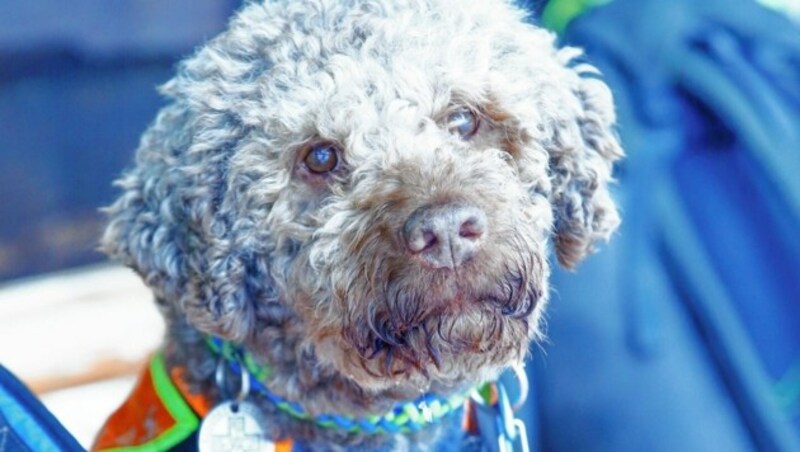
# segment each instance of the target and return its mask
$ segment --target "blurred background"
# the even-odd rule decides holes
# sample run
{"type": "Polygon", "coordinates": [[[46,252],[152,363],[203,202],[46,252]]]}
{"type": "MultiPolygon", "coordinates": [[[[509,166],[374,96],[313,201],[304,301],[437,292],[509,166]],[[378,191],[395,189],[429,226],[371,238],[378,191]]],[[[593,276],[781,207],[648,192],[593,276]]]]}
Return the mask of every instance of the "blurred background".
{"type": "MultiPolygon", "coordinates": [[[[619,133],[629,157],[617,170],[616,196],[623,209],[623,227],[610,244],[572,273],[555,271],[548,323],[549,342],[534,350],[528,368],[535,390],[523,413],[535,450],[800,450],[800,128],[800,0],[518,0],[532,12],[533,20],[557,32],[562,43],[586,48],[586,59],[600,68],[614,92],[618,104],[619,133]]],[[[130,271],[107,264],[95,248],[104,220],[98,209],[114,200],[113,179],[131,163],[139,136],[164,103],[154,88],[168,80],[177,61],[220,30],[241,0],[34,0],[0,3],[0,362],[21,377],[85,446],[105,418],[126,395],[140,366],[159,342],[163,327],[147,291],[130,271]]]]}
{"type": "Polygon", "coordinates": [[[95,249],[104,223],[99,208],[109,204],[118,193],[111,183],[132,161],[139,137],[163,103],[155,88],[169,79],[178,60],[221,30],[240,0],[54,0],[0,1],[0,363],[21,378],[85,447],[90,445],[97,430],[127,394],[150,352],[158,346],[163,332],[162,321],[146,288],[131,271],[110,265],[95,249]]]}

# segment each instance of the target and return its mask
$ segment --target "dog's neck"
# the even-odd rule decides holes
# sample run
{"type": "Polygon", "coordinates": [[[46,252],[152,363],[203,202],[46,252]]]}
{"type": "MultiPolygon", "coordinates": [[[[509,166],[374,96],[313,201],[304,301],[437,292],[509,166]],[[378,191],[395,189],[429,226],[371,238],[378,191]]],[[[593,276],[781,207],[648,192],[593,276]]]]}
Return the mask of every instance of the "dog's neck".
{"type": "MultiPolygon", "coordinates": [[[[360,417],[391,412],[396,405],[411,402],[407,396],[386,391],[376,394],[367,393],[347,379],[337,375],[321,372],[310,362],[303,362],[303,354],[275,353],[284,358],[281,362],[268,361],[272,372],[266,384],[283,398],[298,404],[311,413],[338,413],[344,416],[360,417]],[[294,360],[284,359],[288,356],[299,356],[294,360]]],[[[266,396],[251,391],[250,399],[262,410],[267,421],[266,432],[272,438],[293,438],[309,445],[318,444],[328,448],[334,444],[343,447],[405,449],[404,444],[435,445],[455,432],[460,431],[461,411],[459,406],[452,406],[447,415],[423,425],[416,425],[413,430],[403,429],[404,433],[380,432],[379,434],[333,428],[324,428],[311,421],[298,419],[280,408],[266,396]]],[[[210,347],[206,336],[183,321],[171,322],[165,352],[167,365],[184,367],[186,382],[192,390],[207,396],[214,405],[225,401],[215,383],[214,373],[220,360],[219,354],[210,347]]],[[[284,351],[295,344],[287,336],[285,342],[273,344],[278,349],[284,351]]],[[[256,360],[265,358],[254,353],[256,360]]]]}

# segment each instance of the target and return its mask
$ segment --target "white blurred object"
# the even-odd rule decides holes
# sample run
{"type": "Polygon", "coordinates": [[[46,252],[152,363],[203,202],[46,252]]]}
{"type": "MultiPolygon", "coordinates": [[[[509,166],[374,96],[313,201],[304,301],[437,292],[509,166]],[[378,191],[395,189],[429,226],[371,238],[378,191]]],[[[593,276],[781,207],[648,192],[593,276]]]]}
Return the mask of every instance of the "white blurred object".
{"type": "Polygon", "coordinates": [[[761,3],[784,14],[794,21],[800,23],[800,0],[757,0],[761,3]]]}
{"type": "Polygon", "coordinates": [[[51,392],[41,396],[42,402],[83,447],[88,448],[92,445],[96,433],[108,417],[121,403],[131,390],[137,377],[123,377],[51,392]]]}
{"type": "Polygon", "coordinates": [[[151,352],[159,346],[164,330],[163,322],[152,300],[152,294],[132,271],[121,267],[104,265],[41,276],[0,287],[0,361],[37,393],[65,426],[85,446],[89,446],[95,433],[110,413],[124,400],[151,352]]]}

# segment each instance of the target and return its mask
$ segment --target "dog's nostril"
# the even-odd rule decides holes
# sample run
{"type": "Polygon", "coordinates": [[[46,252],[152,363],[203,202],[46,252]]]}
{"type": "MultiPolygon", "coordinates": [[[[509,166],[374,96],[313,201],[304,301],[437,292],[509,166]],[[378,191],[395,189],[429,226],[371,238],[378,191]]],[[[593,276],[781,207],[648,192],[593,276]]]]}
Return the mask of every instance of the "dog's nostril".
{"type": "Polygon", "coordinates": [[[441,206],[426,206],[416,210],[408,219],[403,227],[403,234],[409,252],[417,256],[424,265],[436,268],[455,268],[474,256],[480,248],[482,237],[486,234],[487,226],[487,219],[483,211],[473,206],[457,204],[449,204],[441,206]]]}
{"type": "Polygon", "coordinates": [[[414,253],[419,253],[436,245],[439,240],[433,231],[420,229],[419,230],[413,231],[407,240],[407,244],[410,251],[414,253]]]}
{"type": "Polygon", "coordinates": [[[459,236],[466,239],[476,240],[482,237],[486,229],[485,220],[478,216],[471,216],[462,223],[459,229],[459,236]]]}

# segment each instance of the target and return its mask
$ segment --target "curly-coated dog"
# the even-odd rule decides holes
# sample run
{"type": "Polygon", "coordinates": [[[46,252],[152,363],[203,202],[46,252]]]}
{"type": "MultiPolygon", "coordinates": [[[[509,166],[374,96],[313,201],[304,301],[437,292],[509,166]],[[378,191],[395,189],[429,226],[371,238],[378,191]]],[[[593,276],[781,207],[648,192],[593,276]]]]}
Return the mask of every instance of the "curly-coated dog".
{"type": "Polygon", "coordinates": [[[134,167],[118,182],[124,193],[108,210],[110,222],[102,241],[105,252],[137,271],[152,290],[169,326],[163,353],[167,369],[178,370],[184,386],[213,405],[228,398],[215,376],[222,354],[210,337],[221,339],[248,368],[269,369],[256,378],[246,398],[264,413],[266,435],[274,440],[290,437],[309,448],[362,447],[434,447],[460,411],[408,428],[339,427],[331,419],[375,419],[426,393],[446,399],[490,379],[525,357],[530,342],[541,335],[540,319],[548,297],[549,255],[551,248],[562,265],[571,269],[616,229],[620,219],[608,191],[613,162],[623,155],[612,128],[615,120],[610,91],[575,48],[556,49],[553,34],[530,24],[523,11],[509,1],[419,0],[269,0],[248,3],[231,21],[228,29],[180,64],[177,75],[161,89],[170,100],[142,138],[134,167]]]}

